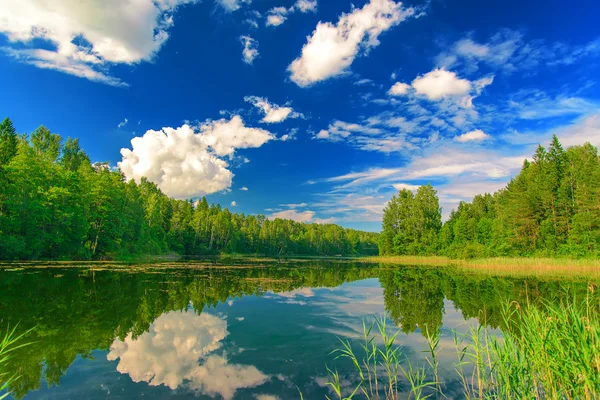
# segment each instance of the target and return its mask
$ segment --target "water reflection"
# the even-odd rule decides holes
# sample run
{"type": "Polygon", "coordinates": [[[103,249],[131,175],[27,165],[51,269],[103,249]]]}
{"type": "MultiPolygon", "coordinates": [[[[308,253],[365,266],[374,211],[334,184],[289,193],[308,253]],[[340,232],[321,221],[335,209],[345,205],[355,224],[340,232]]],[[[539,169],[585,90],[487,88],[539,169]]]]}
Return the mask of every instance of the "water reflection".
{"type": "MultiPolygon", "coordinates": [[[[177,397],[191,394],[229,399],[239,396],[269,399],[297,397],[296,384],[304,389],[304,398],[322,398],[328,391],[322,384],[327,353],[339,345],[336,336],[353,338],[362,336],[362,319],[387,310],[391,318],[407,335],[401,338],[407,357],[418,356],[424,345],[422,331],[440,329],[446,347],[441,368],[450,372],[454,358],[450,330],[478,322],[502,330],[501,305],[503,300],[528,301],[557,301],[564,296],[585,294],[586,282],[551,279],[489,277],[448,269],[413,267],[396,267],[335,262],[304,262],[285,266],[260,265],[259,269],[246,266],[225,270],[205,265],[193,265],[188,269],[169,268],[129,267],[120,269],[80,268],[44,268],[20,270],[0,269],[0,329],[19,323],[19,331],[37,327],[30,338],[34,343],[15,352],[11,366],[21,377],[11,388],[13,397],[84,397],[105,396],[108,391],[130,396],[177,397]]],[[[344,377],[351,384],[352,376],[344,377]]]]}
{"type": "Polygon", "coordinates": [[[198,315],[192,310],[172,311],[160,316],[151,324],[148,331],[135,338],[130,333],[124,340],[114,339],[107,356],[108,360],[119,360],[116,370],[123,374],[128,374],[134,382],[148,382],[150,386],[164,385],[173,390],[184,384],[189,389],[213,396],[219,394],[225,399],[231,399],[238,389],[258,386],[266,382],[269,377],[252,365],[229,364],[227,359],[220,355],[208,354],[222,347],[222,341],[228,334],[226,320],[207,313],[198,315]]]}

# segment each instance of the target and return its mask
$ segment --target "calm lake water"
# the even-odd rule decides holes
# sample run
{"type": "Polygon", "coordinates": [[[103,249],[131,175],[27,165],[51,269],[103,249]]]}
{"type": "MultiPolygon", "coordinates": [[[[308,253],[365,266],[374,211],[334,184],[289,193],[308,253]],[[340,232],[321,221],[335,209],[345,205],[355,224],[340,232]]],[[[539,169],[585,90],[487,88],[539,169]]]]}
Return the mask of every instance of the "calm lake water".
{"type": "Polygon", "coordinates": [[[140,266],[57,264],[19,268],[4,265],[0,270],[0,328],[17,325],[20,332],[36,327],[27,339],[35,343],[14,352],[11,367],[22,377],[10,388],[13,398],[45,399],[147,398],[299,399],[298,386],[306,399],[324,399],[328,394],[326,365],[339,369],[344,386],[351,388],[357,381],[348,362],[336,361],[329,353],[339,346],[339,338],[358,339],[362,336],[362,321],[387,312],[390,321],[402,331],[397,340],[403,347],[403,355],[415,363],[423,362],[426,343],[421,329],[441,329],[440,371],[448,395],[458,395],[461,388],[453,369],[456,358],[453,331],[464,332],[478,323],[488,325],[497,335],[502,331],[501,300],[506,299],[521,301],[555,301],[565,295],[564,287],[569,287],[572,294],[586,291],[587,281],[561,281],[550,278],[504,278],[476,275],[445,268],[409,267],[336,261],[238,262],[225,265],[212,262],[169,263],[140,266]]]}

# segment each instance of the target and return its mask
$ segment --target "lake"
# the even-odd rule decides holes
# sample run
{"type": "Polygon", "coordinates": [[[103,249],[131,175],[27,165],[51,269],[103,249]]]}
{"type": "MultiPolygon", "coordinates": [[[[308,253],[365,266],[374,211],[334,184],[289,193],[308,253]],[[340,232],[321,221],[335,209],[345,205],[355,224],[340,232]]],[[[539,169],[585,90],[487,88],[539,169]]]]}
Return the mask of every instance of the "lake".
{"type": "Polygon", "coordinates": [[[338,338],[354,340],[362,337],[362,322],[386,312],[391,325],[402,329],[397,342],[402,345],[403,356],[415,364],[423,363],[427,346],[423,331],[441,329],[440,374],[448,395],[459,396],[461,385],[454,371],[457,359],[453,332],[464,332],[479,323],[491,328],[500,336],[504,326],[502,311],[502,300],[544,302],[584,293],[588,287],[585,279],[498,277],[467,272],[453,268],[416,267],[323,260],[303,260],[282,262],[237,260],[229,262],[197,261],[139,265],[91,263],[4,265],[0,269],[0,325],[3,331],[18,324],[19,333],[35,327],[26,340],[33,343],[14,352],[10,367],[21,376],[11,388],[12,398],[44,399],[146,398],[299,399],[298,387],[305,399],[323,399],[332,393],[327,385],[327,366],[340,372],[342,386],[349,392],[358,379],[347,361],[337,360],[329,352],[341,346],[338,338]]]}

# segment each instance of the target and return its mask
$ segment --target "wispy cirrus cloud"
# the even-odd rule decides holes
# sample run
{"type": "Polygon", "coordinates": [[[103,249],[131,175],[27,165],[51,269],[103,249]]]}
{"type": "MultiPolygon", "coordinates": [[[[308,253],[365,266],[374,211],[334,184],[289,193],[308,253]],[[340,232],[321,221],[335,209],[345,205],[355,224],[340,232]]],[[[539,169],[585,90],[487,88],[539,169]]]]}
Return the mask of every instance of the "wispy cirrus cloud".
{"type": "MultiPolygon", "coordinates": [[[[525,159],[530,158],[538,143],[547,145],[555,133],[564,146],[580,145],[587,142],[600,147],[600,108],[597,112],[579,117],[575,120],[549,129],[521,132],[510,132],[496,137],[497,143],[493,148],[465,146],[465,142],[457,141],[447,138],[428,144],[418,153],[414,154],[405,165],[392,168],[372,168],[336,176],[312,180],[310,184],[329,189],[315,196],[316,200],[311,206],[322,214],[335,216],[338,221],[359,221],[376,222],[381,221],[383,208],[389,199],[397,190],[404,189],[415,190],[418,186],[429,182],[437,189],[445,219],[460,201],[470,201],[477,194],[492,193],[505,186],[512,177],[519,173],[525,159]]],[[[482,134],[469,132],[471,137],[478,137],[482,134]]]]}
{"type": "Polygon", "coordinates": [[[324,218],[320,218],[316,217],[316,212],[311,210],[299,211],[295,209],[291,209],[287,210],[283,210],[274,212],[267,216],[270,220],[277,219],[287,219],[292,220],[297,222],[308,223],[315,223],[322,224],[335,223],[336,221],[335,217],[324,218]]]}
{"type": "Polygon", "coordinates": [[[265,25],[268,26],[274,27],[282,25],[288,18],[292,14],[296,12],[306,13],[311,12],[315,12],[317,9],[317,0],[297,0],[295,4],[288,8],[281,6],[274,7],[269,10],[266,19],[265,25]]]}
{"type": "Polygon", "coordinates": [[[542,66],[571,65],[586,57],[600,54],[600,37],[585,44],[575,45],[560,42],[548,43],[538,39],[526,40],[523,32],[507,29],[501,29],[484,42],[479,42],[473,38],[473,34],[469,34],[453,43],[446,49],[436,56],[435,60],[437,67],[448,68],[456,68],[467,73],[472,73],[484,67],[510,74],[520,70],[534,70],[542,66]]]}
{"type": "Polygon", "coordinates": [[[216,5],[220,7],[224,12],[229,13],[239,10],[242,6],[246,4],[250,4],[253,0],[215,0],[216,5]]]}
{"type": "Polygon", "coordinates": [[[242,60],[247,64],[251,65],[254,61],[259,55],[258,45],[258,41],[247,35],[239,36],[242,46],[242,60]]]}

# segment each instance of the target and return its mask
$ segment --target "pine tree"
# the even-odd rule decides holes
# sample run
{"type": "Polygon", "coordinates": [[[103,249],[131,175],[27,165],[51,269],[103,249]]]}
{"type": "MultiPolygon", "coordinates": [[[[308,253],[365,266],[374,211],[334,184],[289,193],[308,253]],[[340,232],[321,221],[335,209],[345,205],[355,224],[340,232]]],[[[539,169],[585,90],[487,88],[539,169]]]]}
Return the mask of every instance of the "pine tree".
{"type": "Polygon", "coordinates": [[[6,165],[17,153],[18,139],[16,132],[11,120],[9,118],[5,118],[0,125],[0,168],[6,165]]]}

